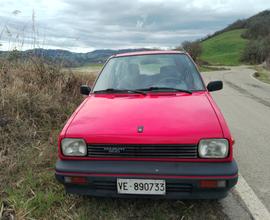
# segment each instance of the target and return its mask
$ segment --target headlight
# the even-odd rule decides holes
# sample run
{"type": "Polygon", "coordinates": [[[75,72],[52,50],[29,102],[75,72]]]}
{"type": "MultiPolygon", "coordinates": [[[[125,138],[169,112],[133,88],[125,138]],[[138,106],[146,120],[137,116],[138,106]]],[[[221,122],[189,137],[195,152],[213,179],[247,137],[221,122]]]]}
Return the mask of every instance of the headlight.
{"type": "Polygon", "coordinates": [[[61,142],[61,147],[62,151],[65,156],[85,156],[87,153],[87,149],[85,141],[82,139],[64,138],[61,142]]]}
{"type": "Polygon", "coordinates": [[[228,156],[229,145],[228,140],[224,139],[204,139],[200,141],[198,150],[199,152],[199,156],[202,158],[224,158],[228,156]]]}

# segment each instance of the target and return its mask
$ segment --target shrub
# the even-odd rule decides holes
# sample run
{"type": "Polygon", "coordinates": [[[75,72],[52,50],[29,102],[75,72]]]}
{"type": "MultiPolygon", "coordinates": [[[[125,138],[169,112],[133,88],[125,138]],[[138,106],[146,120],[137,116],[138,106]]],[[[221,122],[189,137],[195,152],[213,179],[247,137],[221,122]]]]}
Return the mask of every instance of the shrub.
{"type": "Polygon", "coordinates": [[[187,52],[188,52],[195,62],[196,62],[198,57],[200,56],[202,52],[202,48],[200,42],[198,41],[191,42],[189,41],[184,41],[182,44],[182,48],[187,52]]]}
{"type": "Polygon", "coordinates": [[[264,62],[266,60],[270,53],[270,34],[268,37],[252,40],[248,43],[242,55],[241,60],[252,64],[256,64],[264,62]]]}
{"type": "Polygon", "coordinates": [[[269,71],[270,69],[270,54],[269,54],[267,59],[266,60],[266,67],[269,71]]]}
{"type": "Polygon", "coordinates": [[[265,37],[270,34],[270,30],[269,23],[261,21],[260,21],[255,23],[253,23],[249,25],[248,29],[244,32],[242,36],[245,38],[252,39],[257,39],[263,37],[265,37]]]}
{"type": "MultiPolygon", "coordinates": [[[[79,93],[79,87],[81,84],[92,83],[94,76],[81,76],[75,75],[70,72],[62,72],[60,66],[48,65],[44,60],[33,57],[23,62],[16,62],[8,60],[0,60],[0,153],[0,164],[1,162],[0,177],[2,184],[11,172],[12,164],[18,163],[24,152],[30,149],[37,151],[38,147],[43,143],[48,141],[54,131],[58,131],[69,116],[75,109],[78,104],[82,101],[82,97],[79,93]]],[[[44,150],[40,149],[41,153],[44,150]]]]}

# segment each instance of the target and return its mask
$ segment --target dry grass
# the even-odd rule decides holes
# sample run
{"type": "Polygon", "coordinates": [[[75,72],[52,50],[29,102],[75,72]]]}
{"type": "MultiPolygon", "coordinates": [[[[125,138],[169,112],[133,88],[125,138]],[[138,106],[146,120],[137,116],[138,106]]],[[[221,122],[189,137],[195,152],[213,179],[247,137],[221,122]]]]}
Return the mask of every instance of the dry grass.
{"type": "MultiPolygon", "coordinates": [[[[56,155],[57,135],[61,127],[80,102],[83,100],[79,92],[79,85],[89,83],[90,85],[95,78],[90,76],[85,77],[68,73],[61,73],[60,67],[46,64],[43,59],[33,58],[23,62],[12,62],[5,60],[1,60],[0,65],[0,162],[1,166],[0,173],[0,192],[1,194],[0,209],[3,216],[9,215],[13,215],[15,210],[17,216],[25,217],[28,212],[27,205],[21,207],[16,198],[10,200],[11,195],[22,186],[25,187],[24,181],[28,185],[41,175],[41,179],[49,175],[43,173],[52,171],[56,155]],[[31,181],[27,182],[28,176],[31,181]]],[[[26,200],[36,194],[32,188],[29,195],[24,194],[26,200]]],[[[22,200],[23,203],[27,201],[22,200]]],[[[24,189],[28,193],[24,187],[24,189]]]]}
{"type": "Polygon", "coordinates": [[[7,165],[10,169],[11,159],[19,157],[18,152],[27,150],[33,147],[38,148],[38,146],[52,136],[53,131],[58,130],[59,126],[63,124],[70,114],[81,101],[82,99],[79,93],[79,86],[84,80],[78,76],[74,76],[72,73],[66,74],[61,73],[58,67],[46,65],[41,59],[33,59],[24,63],[20,63],[2,62],[0,72],[0,83],[1,87],[0,94],[0,144],[1,160],[2,164],[7,165]]]}

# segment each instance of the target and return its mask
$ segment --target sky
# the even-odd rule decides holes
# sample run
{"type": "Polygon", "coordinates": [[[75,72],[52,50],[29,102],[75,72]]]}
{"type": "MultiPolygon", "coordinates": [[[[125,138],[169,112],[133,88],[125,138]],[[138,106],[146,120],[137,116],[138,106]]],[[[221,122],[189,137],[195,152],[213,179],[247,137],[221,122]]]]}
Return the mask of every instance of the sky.
{"type": "Polygon", "coordinates": [[[1,0],[0,9],[0,50],[11,50],[15,48],[21,50],[31,49],[36,47],[50,49],[63,49],[75,52],[87,52],[99,49],[150,48],[156,47],[169,49],[177,46],[186,40],[193,40],[198,39],[221,29],[238,19],[247,18],[259,12],[270,8],[270,1],[268,0],[249,0],[1,0]]]}

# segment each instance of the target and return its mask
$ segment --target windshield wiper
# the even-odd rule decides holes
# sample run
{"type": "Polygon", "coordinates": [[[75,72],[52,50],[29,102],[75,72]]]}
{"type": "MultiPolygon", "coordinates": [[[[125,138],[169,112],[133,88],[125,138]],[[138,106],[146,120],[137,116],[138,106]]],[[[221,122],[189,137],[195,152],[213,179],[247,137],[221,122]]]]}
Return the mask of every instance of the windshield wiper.
{"type": "Polygon", "coordinates": [[[145,95],[146,95],[146,93],[142,91],[134,90],[125,89],[121,89],[107,88],[109,89],[95,91],[94,93],[124,93],[122,92],[135,93],[145,95]]]}
{"type": "Polygon", "coordinates": [[[165,90],[170,90],[175,91],[182,92],[190,94],[192,94],[192,91],[188,90],[174,88],[166,87],[151,87],[147,88],[139,89],[136,91],[140,90],[138,91],[150,91],[165,90]]]}

